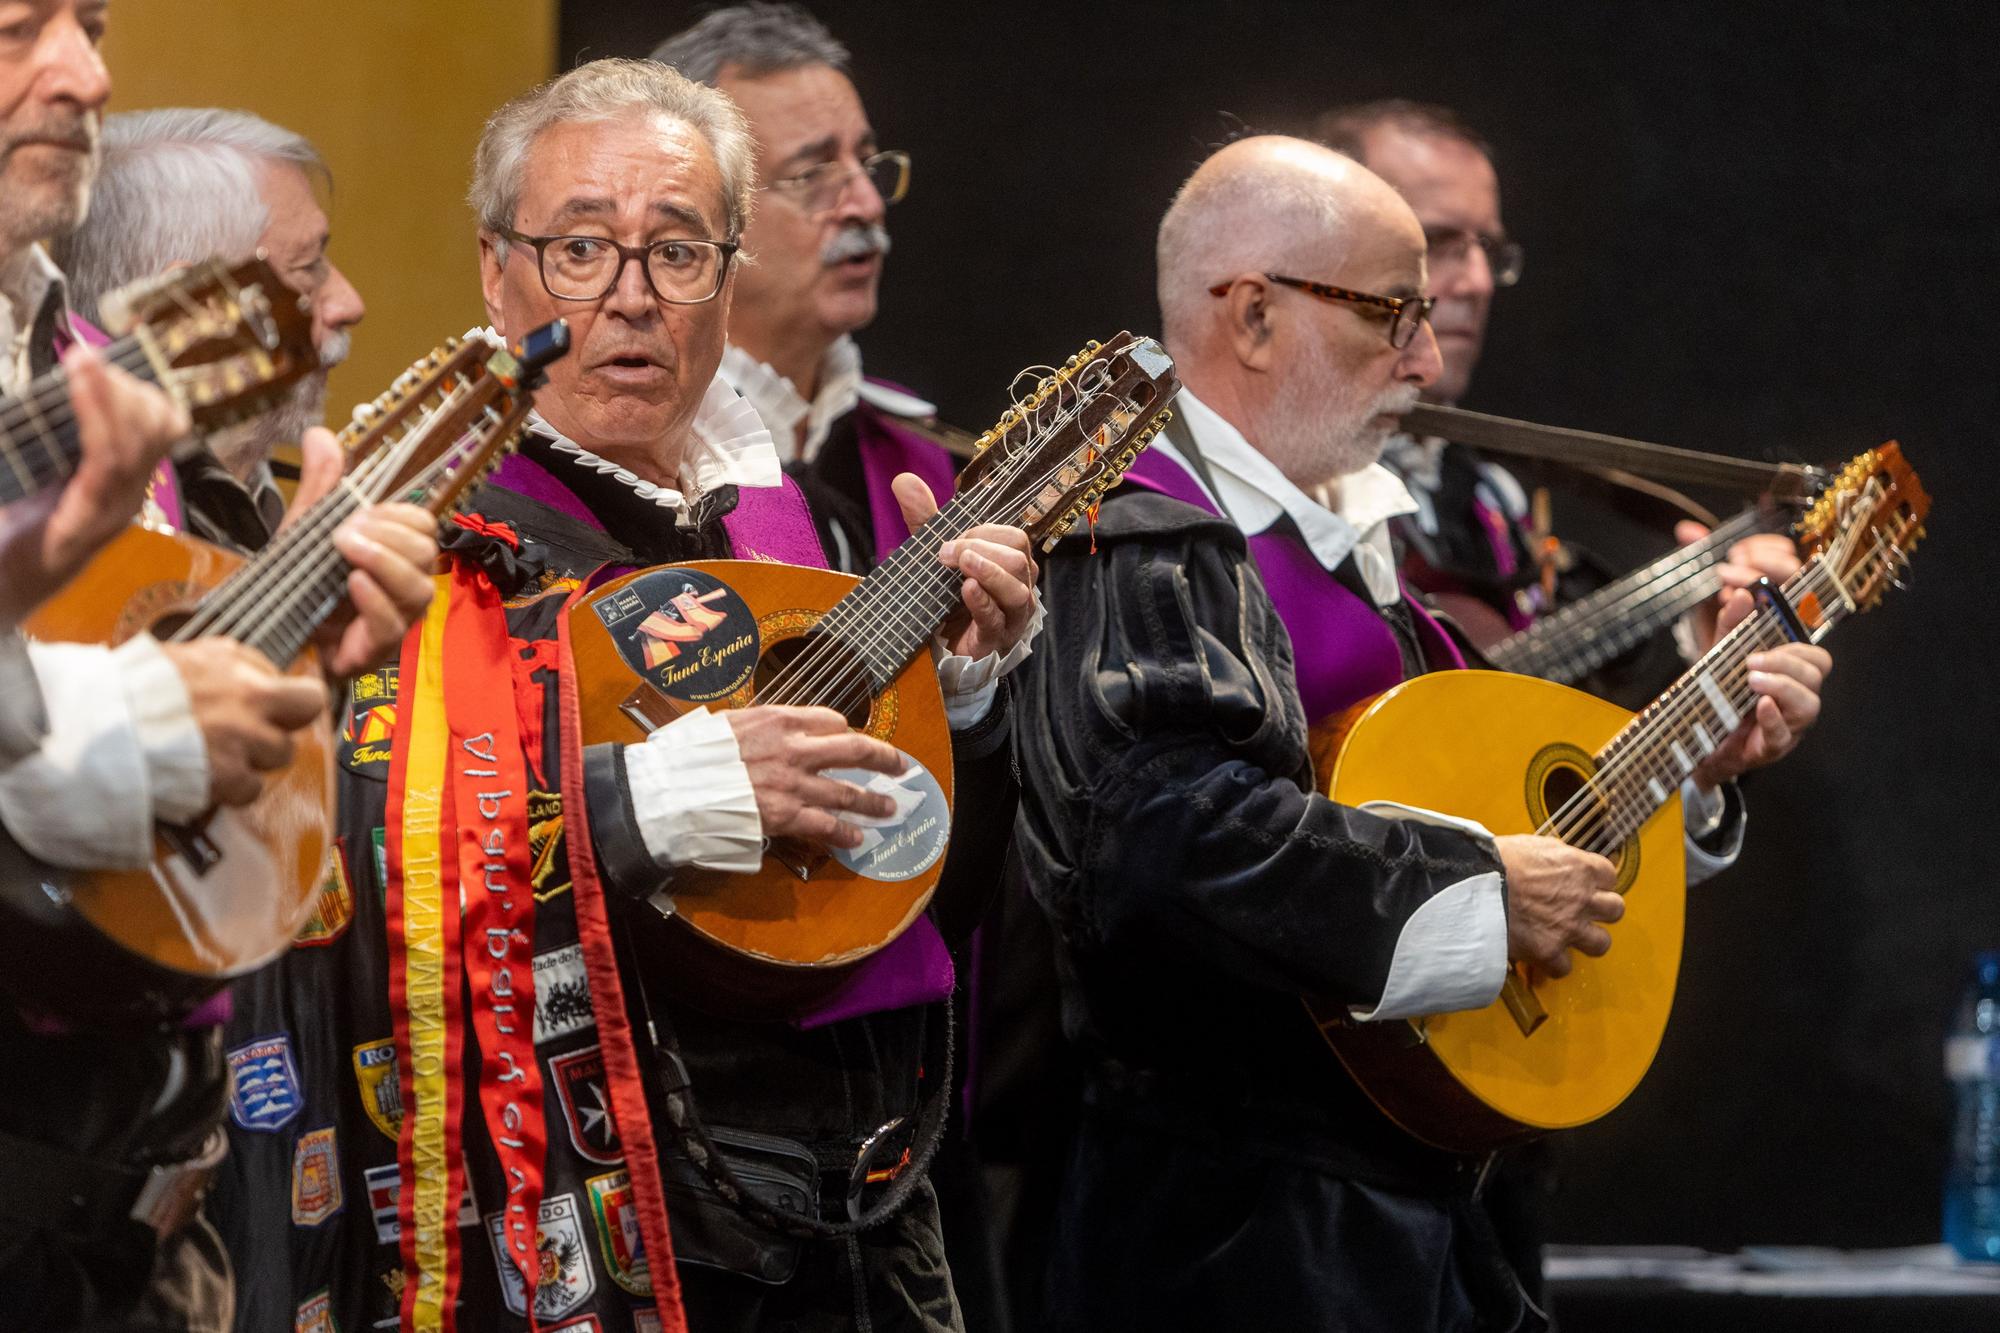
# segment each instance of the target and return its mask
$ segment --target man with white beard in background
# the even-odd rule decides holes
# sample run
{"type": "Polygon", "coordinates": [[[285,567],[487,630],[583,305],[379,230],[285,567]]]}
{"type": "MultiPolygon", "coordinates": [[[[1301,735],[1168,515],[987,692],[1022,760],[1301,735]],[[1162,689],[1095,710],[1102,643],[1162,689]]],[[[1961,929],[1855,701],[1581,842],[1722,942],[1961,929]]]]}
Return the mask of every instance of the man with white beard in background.
{"type": "Polygon", "coordinates": [[[321,368],[301,381],[269,412],[208,436],[206,449],[174,463],[189,533],[242,551],[260,548],[275,529],[285,509],[269,465],[274,447],[299,443],[310,455],[306,466],[329,467],[322,441],[305,444],[305,431],[323,421],[328,372],[348,355],[351,330],[366,313],[360,294],[329,258],[330,227],[318,191],[331,189],[330,172],[307,139],[246,112],[213,108],[169,108],[111,115],[103,123],[104,158],[88,220],[57,249],[79,311],[94,320],[104,297],[129,283],[216,256],[234,262],[262,250],[281,279],[308,299],[321,368]]]}

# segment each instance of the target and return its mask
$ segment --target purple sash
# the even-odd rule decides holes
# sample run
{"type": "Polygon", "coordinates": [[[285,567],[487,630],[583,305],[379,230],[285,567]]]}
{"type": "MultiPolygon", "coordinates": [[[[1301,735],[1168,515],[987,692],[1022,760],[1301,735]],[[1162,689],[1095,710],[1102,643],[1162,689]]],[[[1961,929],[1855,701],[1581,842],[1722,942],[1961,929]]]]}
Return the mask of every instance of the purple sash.
{"type": "MultiPolygon", "coordinates": [[[[809,1029],[860,1016],[936,1002],[950,995],[955,979],[951,958],[931,919],[925,914],[887,946],[857,965],[833,993],[792,1019],[797,1027],[809,1029]]],[[[806,567],[828,567],[805,499],[789,477],[781,487],[740,488],[737,508],[722,520],[738,557],[761,557],[806,567]]],[[[563,482],[533,461],[515,452],[505,459],[490,483],[524,496],[602,532],[604,526],[563,482]]],[[[608,571],[610,577],[628,571],[608,571]]]]}
{"type": "MultiPolygon", "coordinates": [[[[1246,539],[1261,578],[1293,645],[1297,683],[1307,721],[1315,725],[1404,680],[1402,657],[1395,633],[1371,604],[1331,575],[1301,541],[1286,531],[1273,529],[1246,539]]],[[[1218,512],[1191,474],[1161,451],[1147,451],[1125,476],[1128,481],[1214,514],[1218,512]]],[[[1446,634],[1406,591],[1405,602],[1411,611],[1425,661],[1440,667],[1462,667],[1465,663],[1446,634]]]]}
{"type": "Polygon", "coordinates": [[[854,410],[857,438],[876,540],[876,560],[878,564],[910,535],[890,486],[895,475],[912,471],[927,483],[940,507],[954,494],[956,461],[936,443],[901,425],[897,419],[863,400],[854,410]]]}

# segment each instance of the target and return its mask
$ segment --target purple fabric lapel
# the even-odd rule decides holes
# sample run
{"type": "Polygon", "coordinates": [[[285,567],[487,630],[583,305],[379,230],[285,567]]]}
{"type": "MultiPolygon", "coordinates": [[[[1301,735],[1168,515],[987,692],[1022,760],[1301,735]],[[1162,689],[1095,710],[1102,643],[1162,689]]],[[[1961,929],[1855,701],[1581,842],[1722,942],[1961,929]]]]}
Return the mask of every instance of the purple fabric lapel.
{"type": "MultiPolygon", "coordinates": [[[[1317,724],[1403,681],[1402,656],[1393,631],[1369,603],[1332,576],[1302,542],[1288,532],[1273,530],[1248,538],[1247,543],[1270,598],[1292,642],[1299,695],[1309,724],[1317,724]]],[[[1163,453],[1148,450],[1125,476],[1128,481],[1190,504],[1214,515],[1217,511],[1190,473],[1163,453]]],[[[1442,666],[1463,666],[1463,661],[1435,621],[1406,592],[1426,661],[1442,666]]]]}
{"type": "MultiPolygon", "coordinates": [[[[950,995],[955,979],[950,955],[930,918],[926,914],[889,945],[856,966],[831,995],[793,1018],[796,1027],[811,1029],[849,1018],[939,1001],[950,995]]],[[[804,497],[789,477],[780,488],[742,488],[736,509],[723,519],[734,552],[745,559],[761,556],[784,563],[821,568],[828,566],[804,497]]],[[[561,481],[535,462],[517,453],[504,460],[491,483],[529,498],[601,531],[603,526],[561,481]]]]}
{"type": "MultiPolygon", "coordinates": [[[[161,460],[148,487],[147,496],[159,507],[168,525],[177,530],[185,530],[184,513],[180,499],[178,482],[170,461],[161,460]]],[[[57,325],[53,341],[55,351],[59,357],[72,345],[79,343],[95,348],[107,347],[112,340],[94,325],[73,313],[67,313],[57,325]]],[[[226,991],[197,1013],[205,1014],[211,1006],[221,1002],[226,1010],[226,991]]]]}
{"type": "Polygon", "coordinates": [[[925,480],[941,507],[954,495],[956,463],[938,444],[899,425],[895,419],[863,400],[854,410],[857,438],[876,540],[876,560],[878,564],[910,535],[890,486],[896,474],[911,471],[925,480]]]}

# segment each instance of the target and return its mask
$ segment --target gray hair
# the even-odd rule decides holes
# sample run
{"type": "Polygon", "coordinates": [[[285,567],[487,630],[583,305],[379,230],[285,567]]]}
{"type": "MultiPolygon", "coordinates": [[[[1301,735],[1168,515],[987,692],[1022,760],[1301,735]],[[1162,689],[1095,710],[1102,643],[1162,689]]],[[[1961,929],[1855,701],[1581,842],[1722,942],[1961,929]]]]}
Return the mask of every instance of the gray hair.
{"type": "MultiPolygon", "coordinates": [[[[1156,251],[1158,300],[1169,345],[1189,345],[1206,309],[1215,304],[1208,292],[1210,285],[1246,271],[1312,274],[1345,231],[1346,218],[1337,187],[1303,160],[1246,162],[1227,170],[1199,169],[1182,185],[1160,223],[1156,251]]],[[[1322,147],[1294,141],[1306,153],[1328,155],[1322,147]]]]}
{"type": "Polygon", "coordinates": [[[848,51],[819,20],[797,4],[755,1],[718,10],[653,49],[651,60],[673,67],[689,78],[714,87],[725,68],[733,66],[752,78],[810,65],[824,65],[846,73],[851,58],[848,51]]]}
{"type": "Polygon", "coordinates": [[[85,223],[55,246],[55,259],[68,277],[72,302],[85,318],[97,319],[102,298],[124,285],[159,273],[176,263],[195,263],[217,255],[232,260],[252,254],[270,218],[257,184],[258,167],[265,162],[288,163],[323,181],[330,180],[323,159],[306,139],[247,112],[214,108],[169,108],[113,114],[102,125],[103,160],[85,223]]]}
{"type": "MultiPolygon", "coordinates": [[[[481,226],[491,233],[514,226],[528,153],[540,134],[560,124],[609,122],[634,111],[663,113],[688,125],[705,139],[720,171],[729,240],[740,236],[750,216],[754,186],[754,144],[744,117],[728,97],[651,60],[601,59],[584,64],[504,104],[487,122],[476,149],[474,174],[468,198],[481,226]]],[[[504,237],[497,242],[505,254],[504,237]]]]}

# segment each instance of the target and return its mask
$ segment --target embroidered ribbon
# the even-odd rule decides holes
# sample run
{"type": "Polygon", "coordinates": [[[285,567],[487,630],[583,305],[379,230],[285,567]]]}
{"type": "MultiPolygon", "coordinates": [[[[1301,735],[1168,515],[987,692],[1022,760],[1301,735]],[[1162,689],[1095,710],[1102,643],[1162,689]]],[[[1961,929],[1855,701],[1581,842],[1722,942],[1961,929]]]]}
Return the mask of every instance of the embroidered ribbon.
{"type": "Polygon", "coordinates": [[[687,1333],[659,1163],[638,1054],[620,979],[605,894],[597,872],[585,801],[580,708],[569,629],[569,611],[583,590],[570,597],[558,622],[561,783],[565,824],[564,838],[572,879],[572,894],[593,1012],[597,1022],[612,1111],[624,1149],[640,1231],[662,1333],[687,1333]]]}
{"type": "Polygon", "coordinates": [[[455,1303],[459,1274],[457,1208],[464,1186],[460,1141],[462,1020],[456,858],[444,855],[443,830],[448,826],[446,772],[449,737],[441,662],[449,602],[449,581],[441,578],[424,621],[405,639],[401,661],[402,711],[391,757],[385,841],[390,996],[405,1112],[399,1138],[401,1257],[406,1280],[402,1297],[402,1327],[422,1333],[447,1333],[455,1327],[455,1303]]]}
{"type": "Polygon", "coordinates": [[[512,650],[500,596],[488,576],[475,565],[457,564],[444,636],[449,671],[444,690],[449,729],[455,850],[463,918],[463,958],[472,1002],[471,1023],[480,1053],[479,1098],[507,1191],[502,1213],[502,1242],[527,1291],[529,1327],[536,1328],[533,1296],[539,1281],[537,1222],[542,1193],[546,1138],[541,1070],[533,1044],[534,984],[532,967],[535,905],[530,872],[527,779],[517,719],[512,650]]]}

